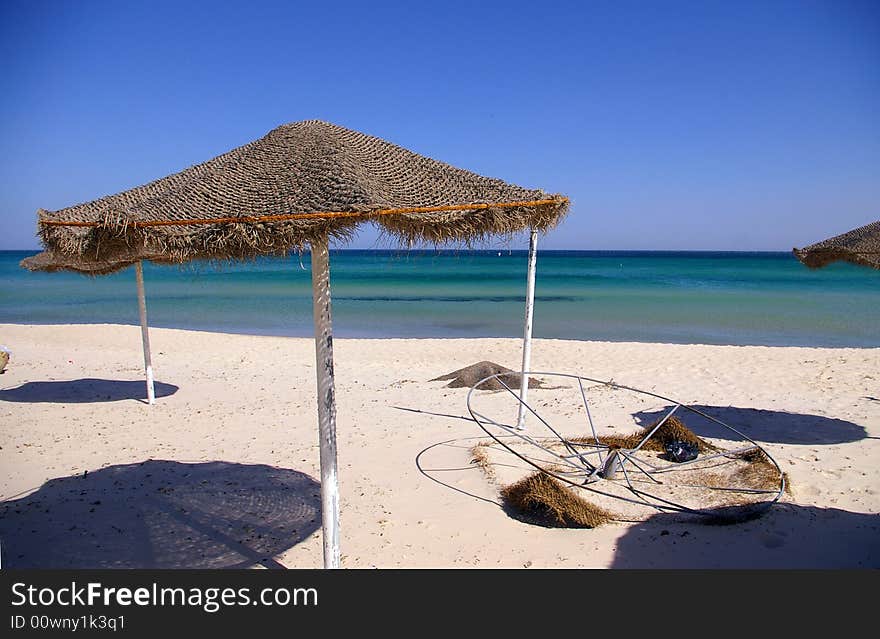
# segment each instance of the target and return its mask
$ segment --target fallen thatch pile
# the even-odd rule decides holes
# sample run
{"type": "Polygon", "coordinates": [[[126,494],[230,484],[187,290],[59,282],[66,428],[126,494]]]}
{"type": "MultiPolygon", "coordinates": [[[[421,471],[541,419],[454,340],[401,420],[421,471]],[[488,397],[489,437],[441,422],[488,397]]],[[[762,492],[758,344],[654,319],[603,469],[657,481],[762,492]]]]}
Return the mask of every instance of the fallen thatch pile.
{"type": "Polygon", "coordinates": [[[736,456],[750,464],[738,472],[741,480],[746,484],[758,489],[765,489],[770,490],[779,488],[780,480],[784,480],[784,489],[787,495],[792,495],[790,481],[788,475],[781,472],[770,460],[766,453],[755,447],[736,456]]]}
{"type": "Polygon", "coordinates": [[[493,444],[487,441],[482,441],[471,447],[471,463],[475,464],[482,469],[489,480],[494,480],[496,476],[495,470],[492,466],[489,454],[487,449],[493,444]]]}
{"type": "MultiPolygon", "coordinates": [[[[522,375],[498,364],[488,361],[481,361],[474,364],[430,380],[431,381],[443,381],[452,380],[445,386],[450,388],[473,387],[482,380],[493,375],[501,375],[501,378],[494,378],[479,385],[477,390],[503,390],[504,386],[501,381],[512,389],[520,389],[522,375]]],[[[528,388],[545,388],[542,381],[529,377],[528,388]]]]}
{"type": "MultiPolygon", "coordinates": [[[[644,450],[664,452],[667,444],[675,441],[679,441],[695,445],[700,452],[717,451],[717,447],[699,437],[680,420],[673,416],[668,419],[663,424],[641,448],[644,450]]],[[[599,442],[613,449],[631,449],[636,447],[648,433],[656,427],[658,420],[642,431],[625,435],[611,435],[599,436],[599,442]]],[[[594,444],[596,440],[590,437],[577,437],[570,441],[576,444],[594,444]]]]}
{"type": "Polygon", "coordinates": [[[501,495],[507,505],[526,517],[544,525],[555,527],[594,528],[610,521],[615,517],[612,513],[589,502],[574,494],[559,481],[544,473],[537,472],[517,482],[502,489],[501,495]]]}

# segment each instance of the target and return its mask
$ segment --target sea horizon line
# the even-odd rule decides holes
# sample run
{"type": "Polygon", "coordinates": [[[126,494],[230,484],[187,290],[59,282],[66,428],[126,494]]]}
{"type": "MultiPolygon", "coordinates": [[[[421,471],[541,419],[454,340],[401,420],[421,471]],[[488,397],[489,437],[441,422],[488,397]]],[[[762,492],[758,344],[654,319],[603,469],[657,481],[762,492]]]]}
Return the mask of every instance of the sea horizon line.
{"type": "MultiPolygon", "coordinates": [[[[707,254],[776,254],[792,255],[792,249],[781,250],[711,249],[576,249],[554,248],[539,248],[538,253],[576,253],[609,254],[669,253],[680,254],[684,253],[707,254]]],[[[416,252],[437,253],[509,253],[516,252],[527,253],[529,248],[488,248],[414,247],[372,248],[334,247],[329,250],[336,252],[359,252],[382,253],[416,252]]],[[[0,249],[0,253],[38,253],[45,249],[39,248],[22,248],[18,249],[0,249]]],[[[258,257],[282,257],[279,255],[255,256],[258,257]]],[[[291,254],[300,252],[292,249],[291,254]]],[[[304,249],[302,253],[308,253],[308,249],[304,249]]]]}

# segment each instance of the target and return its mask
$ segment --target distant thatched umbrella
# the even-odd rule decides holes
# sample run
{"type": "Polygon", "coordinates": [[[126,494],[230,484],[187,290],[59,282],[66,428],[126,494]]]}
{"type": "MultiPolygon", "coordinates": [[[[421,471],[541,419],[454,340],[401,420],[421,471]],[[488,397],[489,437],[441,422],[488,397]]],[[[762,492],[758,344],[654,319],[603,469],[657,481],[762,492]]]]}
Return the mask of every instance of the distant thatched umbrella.
{"type": "MultiPolygon", "coordinates": [[[[176,174],[124,192],[54,212],[38,211],[39,236],[49,253],[22,265],[45,270],[65,269],[98,273],[113,272],[134,263],[138,269],[139,297],[143,303],[141,260],[179,263],[198,259],[221,260],[285,254],[310,247],[316,348],[325,567],[338,567],[338,497],[336,471],[335,407],[329,274],[329,239],[349,239],[358,223],[370,220],[407,244],[468,244],[492,235],[531,230],[529,287],[523,364],[526,368],[530,333],[536,233],[552,228],[567,211],[568,199],[485,177],[419,155],[385,141],[324,122],[314,120],[280,126],[262,138],[176,174]]],[[[145,307],[140,304],[146,361],[149,367],[145,307]]]]}
{"type": "MultiPolygon", "coordinates": [[[[69,256],[50,249],[22,260],[21,266],[32,271],[56,272],[61,271],[72,271],[94,276],[111,273],[134,264],[136,272],[136,280],[146,380],[147,400],[149,404],[155,404],[155,391],[146,310],[146,304],[143,275],[142,261],[146,256],[131,251],[120,253],[108,260],[97,257],[89,262],[80,256],[69,256]]],[[[151,255],[148,259],[161,263],[165,261],[161,255],[151,255]]]]}
{"type": "Polygon", "coordinates": [[[879,220],[848,232],[800,249],[793,249],[795,256],[803,263],[811,268],[819,268],[840,260],[880,269],[880,220],[879,220]]]}
{"type": "Polygon", "coordinates": [[[111,260],[105,260],[98,258],[88,261],[79,256],[71,256],[59,253],[52,250],[47,250],[22,260],[20,265],[28,270],[49,272],[70,271],[77,272],[88,275],[104,275],[118,271],[146,259],[162,263],[162,256],[154,255],[147,258],[143,257],[139,254],[118,255],[111,260]]]}

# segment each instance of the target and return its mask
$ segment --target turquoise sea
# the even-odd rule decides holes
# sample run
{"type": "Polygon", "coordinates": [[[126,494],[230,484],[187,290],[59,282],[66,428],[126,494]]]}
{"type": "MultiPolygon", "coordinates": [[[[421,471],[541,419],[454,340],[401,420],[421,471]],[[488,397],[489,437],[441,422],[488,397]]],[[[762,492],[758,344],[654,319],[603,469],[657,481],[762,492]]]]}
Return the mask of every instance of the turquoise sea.
{"type": "MultiPolygon", "coordinates": [[[[841,263],[812,272],[787,253],[783,253],[541,251],[538,260],[534,330],[535,337],[592,340],[727,344],[880,347],[880,272],[841,263]]],[[[331,253],[334,334],[341,337],[518,337],[522,335],[527,253],[523,251],[376,251],[342,250],[331,253]]],[[[254,262],[180,267],[148,265],[144,266],[150,326],[254,334],[306,336],[312,335],[310,257],[294,255],[285,259],[261,259],[254,262]]],[[[26,272],[17,263],[34,251],[0,251],[0,323],[138,323],[134,269],[96,279],[68,273],[44,274],[26,272]]]]}

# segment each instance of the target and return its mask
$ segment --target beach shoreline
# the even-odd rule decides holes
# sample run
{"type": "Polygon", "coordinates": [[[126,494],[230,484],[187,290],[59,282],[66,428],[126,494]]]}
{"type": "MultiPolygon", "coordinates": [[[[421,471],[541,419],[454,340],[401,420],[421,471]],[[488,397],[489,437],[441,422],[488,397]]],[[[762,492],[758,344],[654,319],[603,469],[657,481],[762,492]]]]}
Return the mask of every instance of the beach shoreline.
{"type": "MultiPolygon", "coordinates": [[[[880,348],[829,348],[699,345],[535,339],[532,370],[570,372],[641,388],[679,401],[728,410],[731,415],[748,415],[750,431],[791,478],[794,493],[761,519],[735,526],[713,527],[667,523],[662,514],[644,523],[616,522],[591,530],[543,528],[514,519],[498,505],[498,490],[470,460],[470,447],[485,435],[467,416],[466,391],[428,380],[484,359],[518,369],[522,341],[514,338],[368,338],[335,340],[343,567],[732,567],[811,568],[880,567],[880,348]]],[[[36,539],[44,543],[76,537],[86,550],[90,539],[102,539],[101,529],[82,522],[71,532],[61,509],[41,520],[24,500],[45,490],[46,481],[99,475],[101,469],[144,466],[147,460],[164,460],[161,472],[194,473],[205,464],[224,462],[226,471],[256,481],[270,468],[302,474],[312,491],[319,477],[315,404],[313,339],[214,333],[175,329],[150,329],[158,398],[155,407],[143,403],[143,365],[139,327],[113,324],[49,325],[0,324],[0,342],[13,351],[8,370],[0,378],[0,412],[4,425],[0,445],[3,565],[105,566],[109,560],[99,552],[82,550],[78,558],[58,552],[42,558],[24,528],[37,526],[36,539]]],[[[237,538],[231,528],[248,522],[217,507],[192,527],[213,539],[210,553],[198,534],[193,549],[179,539],[173,555],[155,523],[135,516],[133,544],[150,544],[153,553],[124,560],[166,567],[252,565],[321,566],[321,536],[310,494],[300,506],[304,522],[276,522],[265,531],[237,538]],[[273,546],[256,540],[261,534],[273,537],[273,546]],[[222,536],[204,532],[224,525],[222,536]]],[[[275,512],[296,510],[289,502],[265,503],[228,509],[246,513],[251,506],[275,512]]],[[[110,504],[105,496],[94,507],[96,521],[110,504]]],[[[536,401],[552,401],[552,391],[536,390],[536,401]]],[[[132,490],[139,496],[149,481],[144,474],[132,490]]],[[[113,521],[129,521],[121,505],[113,521]]]]}

